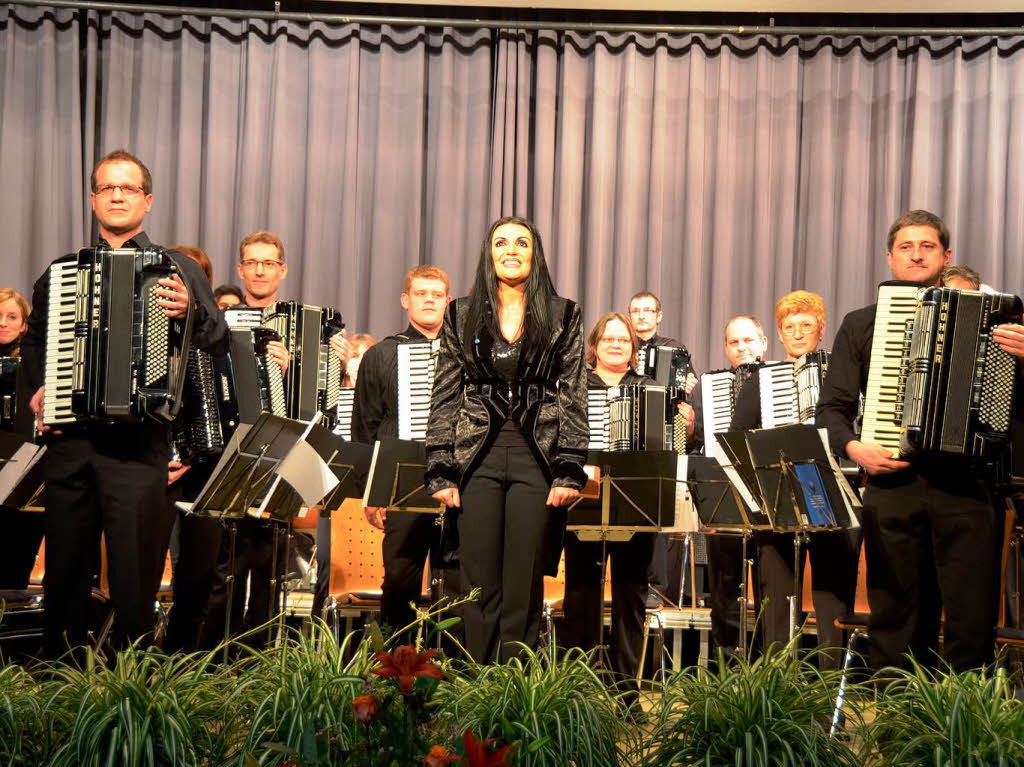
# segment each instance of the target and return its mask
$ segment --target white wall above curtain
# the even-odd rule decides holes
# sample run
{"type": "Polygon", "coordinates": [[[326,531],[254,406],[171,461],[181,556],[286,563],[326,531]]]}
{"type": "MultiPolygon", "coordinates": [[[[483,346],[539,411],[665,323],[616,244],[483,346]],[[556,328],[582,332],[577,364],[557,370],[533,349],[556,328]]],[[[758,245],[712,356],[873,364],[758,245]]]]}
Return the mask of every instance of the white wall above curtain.
{"type": "Polygon", "coordinates": [[[54,256],[86,244],[91,232],[87,179],[94,160],[120,145],[138,154],[153,170],[156,200],[146,226],[157,242],[201,245],[212,258],[218,282],[233,280],[238,241],[251,230],[268,227],[282,235],[290,268],[283,296],[339,307],[351,329],[383,335],[405,326],[398,301],[403,272],[416,263],[437,263],[450,271],[456,294],[468,288],[487,221],[508,212],[531,216],[540,226],[559,292],[582,302],[588,322],[645,288],[662,295],[666,332],[686,342],[701,369],[724,365],[721,330],[728,315],[749,311],[771,326],[774,301],[798,286],[823,293],[832,332],[845,312],[871,301],[877,282],[887,277],[884,237],[890,221],[902,210],[924,206],[945,217],[953,233],[954,259],[977,268],[991,285],[1020,294],[1024,282],[1024,39],[731,37],[369,27],[49,10],[6,4],[0,18],[0,195],[7,250],[2,282],[26,290],[54,256]]]}

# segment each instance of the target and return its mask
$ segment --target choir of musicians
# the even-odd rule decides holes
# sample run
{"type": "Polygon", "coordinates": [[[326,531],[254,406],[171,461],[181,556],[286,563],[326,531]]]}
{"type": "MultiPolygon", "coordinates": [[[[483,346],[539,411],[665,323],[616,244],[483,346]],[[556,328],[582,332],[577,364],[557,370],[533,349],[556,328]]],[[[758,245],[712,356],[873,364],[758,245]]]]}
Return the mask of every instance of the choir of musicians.
{"type": "MultiPolygon", "coordinates": [[[[458,571],[450,571],[450,593],[480,592],[462,611],[465,646],[477,661],[502,661],[540,640],[544,574],[554,574],[565,551],[564,643],[590,648],[599,643],[605,555],[611,558],[610,667],[625,678],[637,676],[646,609],[680,600],[681,540],[647,533],[604,546],[566,534],[566,512],[584,488],[589,447],[587,389],[650,383],[648,351],[683,345],[658,333],[663,308],[655,293],[637,292],[625,313],[606,312],[586,334],[579,306],[554,292],[539,231],[526,219],[506,216],[487,228],[470,295],[452,300],[447,273],[433,265],[413,268],[398,295],[409,326],[381,340],[338,333],[329,342],[355,392],[351,436],[364,444],[398,435],[398,345],[412,341],[435,344],[434,380],[425,432],[426,488],[454,520],[445,542],[430,516],[366,506],[366,523],[384,530],[381,622],[396,630],[412,623],[425,562],[444,567],[443,551],[457,545],[458,571]]],[[[45,655],[54,658],[85,644],[103,533],[116,647],[152,635],[154,599],[174,526],[175,601],[163,646],[170,651],[213,646],[227,620],[233,633],[262,624],[278,609],[270,589],[287,566],[265,522],[244,519],[231,557],[220,523],[174,510],[174,501],[194,499],[212,471],[172,456],[169,425],[152,420],[44,424],[49,271],[35,284],[31,307],[17,291],[0,289],[0,357],[20,358],[21,417],[34,412],[39,438],[47,445],[44,516],[2,509],[7,541],[0,588],[23,588],[45,527],[45,655]]],[[[858,408],[868,382],[876,308],[871,305],[847,314],[839,326],[817,408],[817,426],[826,428],[833,453],[858,465],[864,486],[861,529],[818,531],[808,537],[819,646],[834,651],[844,640],[834,620],[853,610],[861,534],[868,568],[870,666],[905,665],[907,652],[929,664],[941,657],[958,670],[991,662],[1000,575],[1001,516],[998,481],[981,461],[961,456],[922,454],[901,460],[883,446],[859,439],[858,408]]],[[[288,270],[283,242],[271,232],[258,231],[240,243],[237,272],[244,288],[213,287],[210,261],[202,250],[179,245],[168,251],[176,270],[156,291],[158,305],[168,319],[191,317],[191,345],[222,359],[230,343],[224,308],[272,306],[288,270]]],[[[142,224],[154,201],[149,171],[135,156],[118,149],[99,161],[90,179],[100,245],[121,249],[151,246],[142,224]]],[[[981,280],[970,268],[951,266],[950,234],[941,218],[913,210],[892,223],[885,254],[894,279],[975,291],[981,280]]],[[[754,592],[761,647],[788,641],[794,573],[793,532],[755,531],[754,592]]],[[[711,533],[706,539],[713,638],[727,654],[745,645],[740,629],[741,538],[711,533]]],[[[729,431],[761,428],[757,377],[746,372],[767,361],[768,338],[756,317],[737,313],[724,327],[724,351],[738,385],[729,431]]],[[[774,327],[791,363],[817,350],[824,336],[827,312],[821,296],[800,289],[778,299],[774,327]]],[[[702,390],[706,385],[691,367],[670,409],[690,453],[700,453],[715,435],[705,433],[702,390]]],[[[1016,359],[1016,379],[1024,368],[1024,326],[1018,321],[997,326],[991,339],[1016,359]]],[[[266,353],[287,377],[293,350],[271,340],[266,353]]],[[[822,654],[823,663],[838,663],[838,652],[822,654]]]]}

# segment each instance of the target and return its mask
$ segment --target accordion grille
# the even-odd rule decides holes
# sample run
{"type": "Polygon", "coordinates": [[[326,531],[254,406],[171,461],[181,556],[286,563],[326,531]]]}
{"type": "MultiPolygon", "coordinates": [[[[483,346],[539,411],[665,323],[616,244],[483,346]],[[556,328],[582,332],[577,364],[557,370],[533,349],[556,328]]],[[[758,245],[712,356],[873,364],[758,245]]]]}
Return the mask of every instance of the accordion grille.
{"type": "Polygon", "coordinates": [[[144,386],[150,387],[164,379],[168,372],[169,321],[157,302],[159,297],[156,292],[159,283],[154,282],[147,294],[145,311],[147,315],[145,326],[147,330],[143,351],[144,377],[143,375],[144,386]]]}
{"type": "Polygon", "coordinates": [[[993,431],[1007,431],[1010,427],[1011,411],[1006,404],[1012,401],[1016,372],[1015,358],[995,343],[989,342],[982,381],[979,406],[979,421],[993,431]]]}
{"type": "Polygon", "coordinates": [[[266,356],[265,363],[270,409],[271,414],[287,418],[287,404],[283,378],[281,370],[276,361],[266,356]]]}

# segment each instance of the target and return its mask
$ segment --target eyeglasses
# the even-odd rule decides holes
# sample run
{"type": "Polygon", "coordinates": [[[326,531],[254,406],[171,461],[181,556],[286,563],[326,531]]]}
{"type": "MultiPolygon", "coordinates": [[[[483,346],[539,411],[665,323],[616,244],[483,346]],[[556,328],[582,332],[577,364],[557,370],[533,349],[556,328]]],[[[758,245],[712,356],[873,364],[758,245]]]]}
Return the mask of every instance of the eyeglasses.
{"type": "Polygon", "coordinates": [[[810,335],[817,330],[817,326],[815,323],[805,322],[798,325],[783,325],[781,329],[782,336],[790,337],[795,336],[798,330],[801,335],[810,335]]]}
{"type": "Polygon", "coordinates": [[[283,262],[276,260],[245,259],[240,262],[243,270],[250,271],[256,271],[261,267],[267,271],[277,271],[283,267],[283,262]]]}
{"type": "Polygon", "coordinates": [[[623,346],[630,346],[632,342],[630,338],[626,337],[610,337],[604,336],[599,339],[600,344],[613,345],[617,344],[623,346]]]}
{"type": "Polygon", "coordinates": [[[95,190],[95,194],[99,196],[109,196],[113,194],[115,190],[119,190],[122,195],[126,197],[135,197],[144,193],[143,189],[137,186],[130,184],[105,184],[100,186],[95,190]]]}
{"type": "Polygon", "coordinates": [[[636,307],[630,309],[630,314],[635,315],[656,315],[660,310],[653,308],[648,308],[636,307]]]}

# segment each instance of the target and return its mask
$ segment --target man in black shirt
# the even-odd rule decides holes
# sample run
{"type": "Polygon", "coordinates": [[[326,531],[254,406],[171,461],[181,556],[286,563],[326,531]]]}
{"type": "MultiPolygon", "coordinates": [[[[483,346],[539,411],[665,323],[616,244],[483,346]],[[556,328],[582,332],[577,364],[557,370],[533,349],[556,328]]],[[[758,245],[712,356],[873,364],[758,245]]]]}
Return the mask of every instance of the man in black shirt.
{"type": "MultiPolygon", "coordinates": [[[[742,579],[742,540],[737,535],[711,534],[707,537],[708,574],[711,609],[712,636],[716,645],[728,655],[740,646],[740,627],[739,596],[742,579]]],[[[760,322],[750,315],[737,313],[727,321],[724,332],[724,350],[731,369],[735,370],[741,366],[762,361],[767,351],[767,340],[760,322]]],[[[697,385],[692,397],[695,411],[695,432],[691,452],[703,449],[706,455],[712,455],[704,441],[714,440],[714,435],[704,435],[701,383],[697,385]]]]}
{"type": "MultiPolygon", "coordinates": [[[[641,373],[651,374],[644,364],[649,348],[670,347],[686,350],[685,346],[675,339],[661,335],[657,332],[664,316],[660,300],[653,292],[641,291],[631,298],[629,304],[630,322],[639,342],[637,354],[640,361],[638,369],[641,373]]],[[[654,551],[648,573],[651,591],[647,601],[648,606],[658,606],[665,597],[671,602],[675,602],[679,596],[681,574],[683,541],[679,540],[670,540],[668,535],[658,535],[655,540],[654,551]]],[[[692,368],[686,375],[684,390],[688,397],[698,381],[692,368]]]]}
{"type": "MultiPolygon", "coordinates": [[[[906,461],[894,459],[884,446],[860,441],[853,425],[859,396],[867,386],[876,310],[875,304],[848,313],[838,331],[817,412],[817,424],[827,427],[833,452],[857,462],[869,475],[863,501],[863,529],[868,579],[870,661],[871,667],[906,666],[908,651],[924,664],[934,664],[937,654],[941,612],[946,612],[942,658],[957,671],[989,664],[993,655],[993,634],[997,613],[999,525],[984,467],[964,458],[942,454],[923,454],[906,461]]],[[[916,210],[901,215],[888,230],[887,259],[894,278],[932,286],[940,284],[943,268],[951,259],[950,235],[943,221],[928,211],[916,210]]],[[[1011,354],[1024,359],[1024,325],[1004,325],[993,331],[993,339],[1011,354]]]]}
{"type": "MultiPolygon", "coordinates": [[[[48,271],[35,283],[32,310],[23,346],[24,369],[35,392],[31,404],[41,430],[47,434],[45,535],[46,539],[45,606],[44,629],[46,654],[53,658],[85,643],[92,577],[97,568],[96,555],[101,532],[105,534],[111,600],[115,608],[114,641],[119,646],[143,637],[152,629],[154,600],[174,518],[165,494],[169,453],[168,426],[155,421],[119,422],[84,421],[54,431],[42,425],[44,357],[49,283],[48,271]]],[[[91,203],[98,223],[100,244],[116,248],[143,248],[152,245],[141,224],[153,204],[152,181],[147,167],[125,150],[115,150],[100,160],[91,175],[91,203]]],[[[193,311],[193,345],[217,355],[226,353],[228,332],[201,267],[183,254],[171,251],[170,256],[182,275],[161,281],[158,303],[170,319],[184,317],[191,302],[193,311]]]]}
{"type": "MultiPolygon", "coordinates": [[[[398,438],[398,375],[397,348],[400,343],[436,339],[441,331],[445,310],[450,300],[450,282],[446,273],[437,266],[423,265],[412,268],[406,275],[400,301],[408,315],[409,325],[405,331],[385,338],[367,350],[360,364],[352,415],[352,440],[371,445],[380,438],[398,438]]],[[[410,624],[416,617],[411,605],[419,596],[426,557],[440,542],[434,515],[409,512],[387,513],[383,507],[365,507],[364,512],[369,523],[384,531],[382,551],[385,574],[382,586],[381,621],[396,631],[410,624]]]]}

